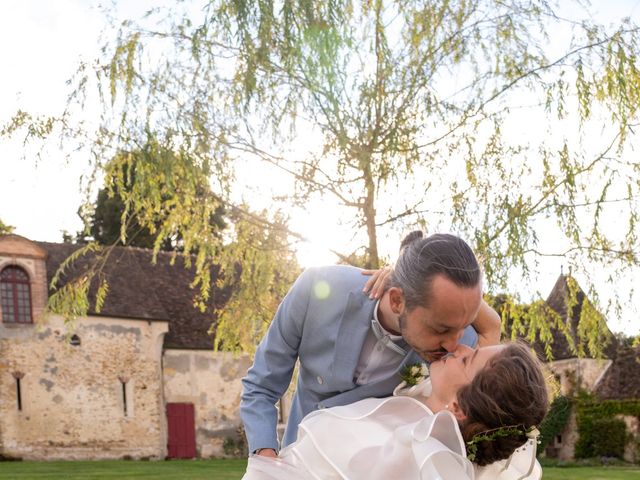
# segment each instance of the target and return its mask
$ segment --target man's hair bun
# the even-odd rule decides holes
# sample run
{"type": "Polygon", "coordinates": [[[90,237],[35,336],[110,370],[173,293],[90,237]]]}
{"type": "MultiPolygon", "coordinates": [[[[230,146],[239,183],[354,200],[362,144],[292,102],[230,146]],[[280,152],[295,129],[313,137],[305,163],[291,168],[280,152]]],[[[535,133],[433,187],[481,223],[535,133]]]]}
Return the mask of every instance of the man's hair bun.
{"type": "Polygon", "coordinates": [[[405,238],[401,241],[400,248],[401,251],[410,244],[415,241],[424,237],[424,233],[420,230],[416,230],[411,232],[405,236],[405,238]]]}

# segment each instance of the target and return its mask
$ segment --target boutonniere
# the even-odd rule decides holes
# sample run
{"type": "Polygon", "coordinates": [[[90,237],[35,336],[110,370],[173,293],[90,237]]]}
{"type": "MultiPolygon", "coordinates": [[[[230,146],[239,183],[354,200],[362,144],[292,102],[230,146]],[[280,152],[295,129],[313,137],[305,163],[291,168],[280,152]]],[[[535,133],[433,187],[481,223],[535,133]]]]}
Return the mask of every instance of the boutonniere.
{"type": "Polygon", "coordinates": [[[429,371],[427,365],[423,363],[417,363],[413,364],[406,365],[401,369],[400,374],[400,378],[404,381],[407,386],[414,386],[421,382],[425,378],[429,375],[429,371]]]}

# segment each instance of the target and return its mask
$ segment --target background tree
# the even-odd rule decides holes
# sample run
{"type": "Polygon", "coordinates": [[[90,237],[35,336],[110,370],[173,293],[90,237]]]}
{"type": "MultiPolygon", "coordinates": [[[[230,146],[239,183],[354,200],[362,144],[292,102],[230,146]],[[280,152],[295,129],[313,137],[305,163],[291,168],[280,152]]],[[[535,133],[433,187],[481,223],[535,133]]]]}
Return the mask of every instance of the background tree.
{"type": "MultiPolygon", "coordinates": [[[[81,65],[67,111],[61,118],[36,121],[21,111],[4,130],[10,132],[28,123],[28,135],[48,134],[60,124],[63,136],[79,140],[78,129],[66,127],[86,99],[94,99],[94,85],[104,109],[101,124],[90,140],[96,170],[112,168],[101,159],[113,157],[113,149],[131,151],[153,138],[176,154],[172,160],[149,158],[137,164],[136,181],[139,191],[130,197],[130,205],[151,215],[170,206],[172,212],[157,229],[155,248],[180,231],[186,250],[196,255],[199,275],[222,244],[205,220],[221,205],[233,205],[233,191],[240,185],[238,164],[255,161],[289,173],[297,179],[297,192],[286,201],[302,203],[316,195],[331,195],[340,200],[363,235],[367,267],[379,265],[379,231],[395,232],[409,224],[451,229],[471,240],[484,265],[489,289],[504,290],[514,271],[527,276],[540,256],[561,255],[578,270],[593,261],[623,269],[638,268],[637,201],[640,188],[638,163],[626,156],[638,118],[640,75],[636,66],[639,28],[627,20],[609,30],[584,19],[569,18],[545,1],[362,1],[244,2],[212,0],[173,5],[167,10],[152,10],[143,19],[121,23],[116,39],[109,39],[95,68],[81,65]],[[559,250],[547,250],[538,233],[543,220],[551,219],[559,250]],[[320,145],[301,149],[293,143],[300,130],[315,132],[320,145]],[[216,192],[208,200],[193,203],[204,185],[216,192]],[[615,229],[606,222],[610,205],[617,207],[615,229]]],[[[590,347],[605,329],[601,317],[593,315],[590,347]]],[[[548,337],[548,323],[539,320],[529,327],[548,337]]],[[[597,292],[591,284],[588,296],[597,303],[597,292]]]]}
{"type": "MultiPolygon", "coordinates": [[[[78,232],[76,238],[82,243],[86,243],[89,238],[102,245],[111,245],[123,242],[127,245],[145,248],[154,248],[156,237],[155,233],[163,222],[163,212],[156,212],[155,218],[148,218],[148,213],[143,213],[145,220],[141,222],[138,218],[140,214],[127,198],[128,205],[119,191],[130,192],[135,182],[135,159],[147,155],[148,151],[144,149],[133,152],[119,153],[118,157],[132,157],[132,163],[126,162],[122,171],[107,179],[103,188],[99,189],[94,206],[81,208],[81,216],[87,225],[86,231],[78,232]],[[127,171],[127,165],[132,165],[132,172],[130,177],[127,171]]],[[[227,225],[224,219],[224,208],[220,205],[210,218],[211,228],[220,235],[227,225]]],[[[179,234],[172,237],[165,237],[160,245],[160,249],[165,251],[182,250],[181,238],[179,234]]],[[[172,156],[172,152],[161,152],[162,155],[172,156]]]]}
{"type": "Polygon", "coordinates": [[[14,229],[14,227],[4,224],[4,221],[3,223],[1,219],[0,222],[0,235],[12,233],[14,229]]]}
{"type": "MultiPolygon", "coordinates": [[[[190,164],[188,168],[174,168],[188,163],[182,157],[186,152],[173,150],[171,146],[162,144],[149,135],[144,146],[130,152],[120,152],[104,165],[105,185],[100,191],[107,200],[101,206],[109,217],[108,221],[95,214],[89,213],[91,231],[96,233],[93,238],[83,240],[84,245],[63,263],[51,282],[55,286],[59,278],[77,258],[90,253],[94,260],[82,276],[69,282],[50,297],[49,309],[71,320],[86,315],[89,308],[88,297],[92,282],[97,282],[96,311],[108,293],[108,284],[99,274],[114,247],[118,245],[135,245],[153,248],[153,259],[165,244],[177,255],[183,255],[186,267],[194,267],[194,306],[204,311],[213,281],[222,289],[232,291],[229,300],[217,313],[216,347],[251,352],[268,327],[277,304],[300,271],[286,237],[288,232],[286,218],[277,212],[254,214],[247,205],[225,205],[209,188],[210,172],[205,165],[190,164]],[[137,232],[149,232],[141,239],[152,243],[136,244],[137,232]],[[222,272],[215,278],[210,277],[214,263],[222,272]],[[223,211],[230,220],[228,225],[223,217],[223,211]]],[[[84,207],[92,212],[92,204],[84,207]]]]}

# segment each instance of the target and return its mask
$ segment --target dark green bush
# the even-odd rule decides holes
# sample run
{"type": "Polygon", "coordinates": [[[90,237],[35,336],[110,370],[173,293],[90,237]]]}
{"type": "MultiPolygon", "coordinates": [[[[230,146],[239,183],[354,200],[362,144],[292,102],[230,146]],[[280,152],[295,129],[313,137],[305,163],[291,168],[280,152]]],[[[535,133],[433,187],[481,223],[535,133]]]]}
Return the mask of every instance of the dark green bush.
{"type": "Polygon", "coordinates": [[[571,402],[565,395],[558,395],[551,404],[549,411],[539,428],[540,432],[540,443],[538,447],[538,454],[542,453],[553,438],[562,432],[566,425],[570,416],[571,410],[571,402]]]}
{"type": "Polygon", "coordinates": [[[582,392],[576,397],[575,402],[579,438],[576,444],[575,453],[575,458],[587,458],[597,456],[615,456],[623,459],[625,444],[630,438],[623,421],[615,418],[616,415],[624,415],[640,417],[640,400],[610,400],[598,401],[595,396],[582,392]]]}
{"type": "Polygon", "coordinates": [[[624,457],[624,451],[628,436],[625,423],[619,419],[608,417],[583,417],[579,423],[578,428],[579,438],[576,444],[575,453],[575,458],[604,457],[615,457],[621,459],[624,457]]]}

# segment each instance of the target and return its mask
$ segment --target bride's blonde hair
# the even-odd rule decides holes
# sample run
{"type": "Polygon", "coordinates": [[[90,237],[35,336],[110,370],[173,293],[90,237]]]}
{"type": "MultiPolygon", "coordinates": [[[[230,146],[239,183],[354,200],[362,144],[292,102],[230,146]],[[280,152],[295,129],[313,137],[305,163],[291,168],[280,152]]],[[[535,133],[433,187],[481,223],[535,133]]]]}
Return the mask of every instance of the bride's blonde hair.
{"type": "Polygon", "coordinates": [[[526,431],[541,424],[548,409],[548,393],[541,363],[534,355],[526,344],[520,342],[508,343],[503,350],[490,359],[486,366],[475,376],[471,383],[461,388],[456,394],[461,409],[467,417],[460,425],[464,441],[474,443],[474,462],[480,465],[486,465],[495,461],[507,458],[519,447],[527,441],[526,431]],[[491,432],[502,427],[512,427],[518,426],[523,428],[512,428],[508,434],[493,437],[489,440],[477,440],[482,436],[487,437],[486,432],[491,432]]]}

